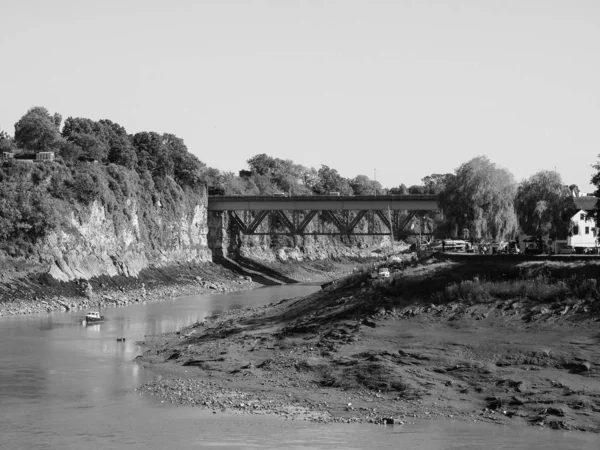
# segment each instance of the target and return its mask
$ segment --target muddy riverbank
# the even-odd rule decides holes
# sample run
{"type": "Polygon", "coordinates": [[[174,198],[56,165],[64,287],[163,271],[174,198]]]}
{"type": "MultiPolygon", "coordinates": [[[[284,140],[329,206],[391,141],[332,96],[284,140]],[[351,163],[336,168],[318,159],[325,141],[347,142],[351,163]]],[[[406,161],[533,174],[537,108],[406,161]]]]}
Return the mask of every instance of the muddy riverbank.
{"type": "Polygon", "coordinates": [[[56,281],[46,274],[36,273],[3,273],[0,277],[0,316],[29,314],[76,309],[83,309],[126,306],[130,304],[154,302],[184,296],[229,292],[260,287],[266,281],[274,284],[302,282],[309,278],[313,281],[328,281],[351,273],[357,262],[350,260],[341,260],[336,262],[310,261],[290,263],[273,263],[271,267],[246,260],[245,264],[231,264],[227,265],[210,262],[197,264],[182,264],[144,270],[136,277],[98,277],[87,280],[79,280],[68,282],[56,281]],[[268,278],[261,276],[261,272],[277,274],[277,278],[268,278]],[[249,269],[251,263],[256,270],[249,269]]]}
{"type": "Polygon", "coordinates": [[[560,430],[600,431],[600,302],[595,276],[599,270],[596,262],[563,262],[526,261],[480,257],[458,261],[441,257],[415,262],[394,263],[390,280],[371,279],[369,269],[350,275],[307,297],[286,300],[263,307],[231,311],[214,316],[174,334],[153,337],[144,342],[147,350],[137,361],[164,376],[161,381],[144,384],[139,388],[166,401],[212,409],[258,414],[275,414],[290,418],[339,422],[400,423],[418,418],[447,419],[528,425],[560,430]]]}

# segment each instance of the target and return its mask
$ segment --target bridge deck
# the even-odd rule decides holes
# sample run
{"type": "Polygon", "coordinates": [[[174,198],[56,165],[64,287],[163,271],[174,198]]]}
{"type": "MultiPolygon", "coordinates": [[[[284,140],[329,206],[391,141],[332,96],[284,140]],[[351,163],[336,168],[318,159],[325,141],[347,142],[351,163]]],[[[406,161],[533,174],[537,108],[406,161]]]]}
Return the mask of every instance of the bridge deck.
{"type": "Polygon", "coordinates": [[[282,197],[274,196],[209,196],[208,201],[208,211],[239,211],[243,210],[262,211],[269,211],[280,210],[284,211],[299,210],[388,210],[438,210],[437,195],[414,195],[407,195],[356,196],[331,196],[327,195],[282,197]]]}

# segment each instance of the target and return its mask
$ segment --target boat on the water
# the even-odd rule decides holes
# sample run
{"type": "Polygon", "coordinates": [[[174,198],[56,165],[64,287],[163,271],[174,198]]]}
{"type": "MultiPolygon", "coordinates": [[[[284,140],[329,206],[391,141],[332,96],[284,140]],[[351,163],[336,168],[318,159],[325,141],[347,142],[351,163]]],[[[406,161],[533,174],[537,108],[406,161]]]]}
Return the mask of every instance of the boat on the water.
{"type": "Polygon", "coordinates": [[[101,322],[105,320],[105,317],[100,315],[100,312],[96,311],[91,311],[86,314],[85,319],[86,324],[96,323],[101,322]]]}

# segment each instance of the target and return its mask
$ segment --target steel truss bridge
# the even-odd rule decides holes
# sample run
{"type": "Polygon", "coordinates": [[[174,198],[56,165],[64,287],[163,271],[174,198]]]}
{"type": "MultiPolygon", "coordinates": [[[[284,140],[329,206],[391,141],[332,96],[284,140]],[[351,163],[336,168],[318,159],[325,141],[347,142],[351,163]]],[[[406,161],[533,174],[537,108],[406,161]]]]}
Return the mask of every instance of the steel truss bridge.
{"type": "Polygon", "coordinates": [[[427,212],[439,210],[436,195],[420,195],[345,196],[320,195],[316,196],[209,196],[208,201],[208,213],[221,214],[225,212],[242,233],[248,235],[389,235],[392,228],[390,221],[391,211],[408,211],[408,215],[401,217],[397,230],[403,230],[413,218],[427,212]],[[321,224],[324,220],[334,225],[337,231],[323,231],[319,225],[318,230],[306,230],[316,217],[321,224]],[[270,225],[275,219],[286,231],[276,230],[263,231],[265,218],[270,225]],[[368,225],[366,232],[356,230],[358,224],[366,221],[368,225]],[[376,225],[376,221],[386,226],[387,231],[376,225]]]}

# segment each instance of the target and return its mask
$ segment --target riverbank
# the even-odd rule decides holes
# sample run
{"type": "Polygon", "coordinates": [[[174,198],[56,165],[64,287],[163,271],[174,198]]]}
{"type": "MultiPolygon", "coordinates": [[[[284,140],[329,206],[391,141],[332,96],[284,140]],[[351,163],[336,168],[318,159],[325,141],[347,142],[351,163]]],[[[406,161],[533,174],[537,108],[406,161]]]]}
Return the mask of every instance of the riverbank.
{"type": "Polygon", "coordinates": [[[28,314],[76,309],[82,309],[126,306],[130,304],[154,302],[176,297],[209,293],[227,292],[258,287],[258,283],[253,282],[249,276],[239,275],[213,263],[203,263],[170,266],[166,268],[154,268],[145,270],[137,277],[101,277],[88,280],[79,280],[71,282],[59,282],[45,275],[31,276],[6,280],[0,285],[0,316],[28,314]]]}
{"type": "Polygon", "coordinates": [[[455,259],[439,256],[416,263],[400,262],[391,265],[392,276],[385,280],[371,279],[368,267],[347,277],[310,296],[287,300],[263,307],[229,311],[172,334],[149,338],[139,363],[164,376],[161,381],[142,385],[139,389],[167,401],[212,409],[274,415],[306,420],[344,422],[400,423],[418,418],[447,419],[528,425],[555,429],[600,432],[600,297],[595,278],[600,267],[597,262],[532,261],[482,256],[455,259]]]}
{"type": "MultiPolygon", "coordinates": [[[[245,270],[244,266],[229,266],[210,262],[194,264],[181,264],[165,267],[145,269],[136,277],[98,277],[88,280],[78,280],[70,282],[58,281],[43,273],[31,273],[19,276],[13,272],[0,275],[0,316],[32,314],[44,312],[126,306],[130,304],[154,302],[183,296],[222,293],[255,288],[262,286],[265,280],[258,272],[245,270]]],[[[274,263],[272,267],[258,265],[258,270],[275,273],[286,282],[291,283],[305,281],[307,273],[315,281],[326,281],[340,277],[351,272],[357,263],[349,259],[335,263],[327,261],[309,261],[297,263],[274,263]]]]}

